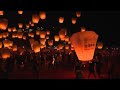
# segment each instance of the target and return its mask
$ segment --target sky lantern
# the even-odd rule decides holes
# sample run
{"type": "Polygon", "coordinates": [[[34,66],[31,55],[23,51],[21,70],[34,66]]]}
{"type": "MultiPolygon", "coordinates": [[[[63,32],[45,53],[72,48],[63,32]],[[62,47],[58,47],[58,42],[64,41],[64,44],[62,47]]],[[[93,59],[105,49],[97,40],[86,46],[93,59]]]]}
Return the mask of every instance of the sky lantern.
{"type": "Polygon", "coordinates": [[[12,38],[16,38],[17,37],[17,33],[12,33],[12,38]]]}
{"type": "Polygon", "coordinates": [[[65,36],[65,41],[68,42],[69,40],[69,36],[65,36]]]}
{"type": "Polygon", "coordinates": [[[100,49],[104,48],[103,47],[103,43],[102,42],[98,42],[97,44],[97,48],[100,49]]]}
{"type": "Polygon", "coordinates": [[[86,30],[86,28],[85,27],[81,27],[81,32],[87,31],[86,30]]]}
{"type": "Polygon", "coordinates": [[[23,14],[23,11],[18,11],[18,14],[23,14]]]}
{"type": "Polygon", "coordinates": [[[45,45],[46,39],[44,38],[40,38],[40,43],[44,45],[45,45]]]}
{"type": "Polygon", "coordinates": [[[33,49],[35,53],[41,52],[40,51],[40,44],[35,44],[34,46],[33,44],[33,49]]]}
{"type": "Polygon", "coordinates": [[[46,36],[46,39],[49,39],[49,36],[46,36]]]}
{"type": "Polygon", "coordinates": [[[65,49],[69,50],[67,49],[69,49],[69,45],[65,45],[65,49]]]}
{"type": "Polygon", "coordinates": [[[59,41],[59,35],[55,35],[54,38],[55,41],[59,41]]]}
{"type": "Polygon", "coordinates": [[[58,47],[59,49],[63,49],[64,46],[61,44],[59,44],[58,47]]]}
{"type": "Polygon", "coordinates": [[[15,32],[16,31],[16,27],[12,27],[12,31],[15,32]]]}
{"type": "Polygon", "coordinates": [[[22,23],[18,23],[18,27],[21,28],[23,27],[23,24],[22,23]]]}
{"type": "Polygon", "coordinates": [[[43,12],[43,11],[39,13],[40,20],[41,19],[43,20],[46,19],[46,12],[43,12]]]}
{"type": "Polygon", "coordinates": [[[77,11],[76,14],[77,17],[80,17],[81,16],[81,12],[79,11],[77,11]]]}
{"type": "Polygon", "coordinates": [[[72,24],[76,24],[76,18],[72,18],[72,24]]]}
{"type": "Polygon", "coordinates": [[[47,35],[50,35],[50,31],[48,29],[46,32],[47,35]]]}
{"type": "Polygon", "coordinates": [[[69,39],[68,44],[71,44],[71,41],[69,39]]]}
{"type": "Polygon", "coordinates": [[[53,40],[48,40],[48,45],[51,46],[53,45],[53,40]]]}
{"type": "Polygon", "coordinates": [[[26,28],[29,29],[30,25],[28,24],[26,24],[26,28]]]}
{"type": "Polygon", "coordinates": [[[59,32],[59,35],[60,39],[64,39],[66,34],[67,34],[66,30],[65,29],[61,29],[59,32]]]}
{"type": "Polygon", "coordinates": [[[0,40],[0,48],[2,48],[2,42],[0,40]]]}
{"type": "Polygon", "coordinates": [[[0,11],[0,15],[4,15],[4,11],[0,11]]]}
{"type": "Polygon", "coordinates": [[[8,20],[4,18],[2,19],[0,19],[0,29],[2,30],[6,30],[8,26],[8,20]]]}
{"type": "Polygon", "coordinates": [[[32,22],[34,23],[38,23],[40,18],[39,17],[37,14],[33,14],[32,17],[32,22]]]}
{"type": "Polygon", "coordinates": [[[36,35],[40,35],[40,30],[36,30],[36,35]]]}
{"type": "Polygon", "coordinates": [[[64,17],[59,17],[59,23],[63,23],[64,21],[64,17]]]}
{"type": "Polygon", "coordinates": [[[3,59],[6,59],[10,57],[10,50],[5,48],[4,48],[2,52],[2,54],[1,54],[3,59]]]}
{"type": "Polygon", "coordinates": [[[93,59],[95,49],[97,40],[98,39],[98,35],[93,31],[88,31],[84,32],[78,32],[73,34],[70,39],[72,43],[72,45],[73,45],[77,56],[80,61],[89,61],[93,59]]]}
{"type": "Polygon", "coordinates": [[[13,45],[12,48],[13,51],[17,51],[17,45],[13,45]]]}
{"type": "Polygon", "coordinates": [[[45,31],[41,31],[40,34],[40,38],[45,38],[46,34],[46,32],[45,31]]]}
{"type": "Polygon", "coordinates": [[[12,28],[8,28],[8,32],[11,32],[12,30],[12,28]]]}

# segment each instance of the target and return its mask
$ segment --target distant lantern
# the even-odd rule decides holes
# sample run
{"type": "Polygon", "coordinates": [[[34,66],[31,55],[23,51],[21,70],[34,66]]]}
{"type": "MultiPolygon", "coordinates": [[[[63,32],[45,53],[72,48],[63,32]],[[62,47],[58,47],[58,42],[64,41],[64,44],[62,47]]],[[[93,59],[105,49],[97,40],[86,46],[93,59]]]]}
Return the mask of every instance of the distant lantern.
{"type": "Polygon", "coordinates": [[[0,40],[2,37],[2,33],[0,33],[0,40]]]}
{"type": "Polygon", "coordinates": [[[64,39],[66,34],[67,34],[67,33],[66,29],[62,29],[59,31],[59,35],[60,39],[64,39]]]}
{"type": "Polygon", "coordinates": [[[40,38],[45,38],[46,34],[46,32],[45,31],[41,31],[40,34],[40,38]]]}
{"type": "Polygon", "coordinates": [[[46,36],[46,39],[49,39],[49,36],[46,36]]]}
{"type": "Polygon", "coordinates": [[[40,51],[40,45],[39,44],[35,44],[34,46],[33,44],[33,49],[35,53],[41,52],[40,51]]]}
{"type": "Polygon", "coordinates": [[[53,45],[53,40],[48,40],[48,45],[51,46],[53,45]]]}
{"type": "Polygon", "coordinates": [[[69,49],[69,45],[65,45],[65,49],[69,49]]]}
{"type": "Polygon", "coordinates": [[[23,34],[22,32],[18,32],[17,35],[17,36],[20,40],[21,38],[22,40],[23,34]]]}
{"type": "Polygon", "coordinates": [[[10,28],[8,28],[8,32],[11,32],[13,30],[10,28]]]}
{"type": "Polygon", "coordinates": [[[42,44],[40,44],[40,48],[43,49],[45,46],[42,44]]]}
{"type": "Polygon", "coordinates": [[[81,12],[79,11],[77,11],[76,14],[77,17],[80,17],[81,16],[81,12]]]}
{"type": "Polygon", "coordinates": [[[36,35],[40,35],[40,30],[36,30],[36,35]]]}
{"type": "Polygon", "coordinates": [[[64,46],[61,44],[59,44],[58,47],[59,49],[63,49],[64,46]]]}
{"type": "Polygon", "coordinates": [[[12,27],[12,31],[15,32],[16,31],[16,27],[12,27]]]}
{"type": "Polygon", "coordinates": [[[0,15],[4,15],[4,11],[0,11],[0,15]]]}
{"type": "Polygon", "coordinates": [[[85,27],[81,27],[81,32],[87,31],[86,30],[86,28],[85,27]]]}
{"type": "Polygon", "coordinates": [[[71,41],[68,41],[68,44],[71,44],[71,41]]]}
{"type": "Polygon", "coordinates": [[[23,36],[23,40],[26,40],[26,36],[23,36]]]}
{"type": "Polygon", "coordinates": [[[85,32],[78,32],[72,35],[70,39],[72,43],[72,45],[73,45],[77,56],[80,61],[88,61],[93,60],[94,53],[96,45],[97,39],[98,39],[98,35],[93,31],[87,31],[85,32]]]}
{"type": "Polygon", "coordinates": [[[76,18],[72,18],[72,24],[76,24],[76,18]]]}
{"type": "Polygon", "coordinates": [[[4,18],[2,19],[0,19],[0,29],[2,30],[6,30],[8,26],[8,20],[4,18]]]}
{"type": "Polygon", "coordinates": [[[28,24],[26,24],[26,28],[29,29],[30,25],[28,24]]]}
{"type": "Polygon", "coordinates": [[[59,36],[57,35],[55,35],[54,38],[55,41],[59,41],[59,36]]]}
{"type": "Polygon", "coordinates": [[[31,37],[33,38],[34,37],[34,33],[31,33],[31,37]]]}
{"type": "Polygon", "coordinates": [[[10,57],[10,50],[8,49],[3,49],[2,54],[1,54],[3,59],[6,59],[10,57]]]}
{"type": "Polygon", "coordinates": [[[13,45],[12,48],[13,51],[17,51],[17,45],[13,45]]]}
{"type": "Polygon", "coordinates": [[[40,38],[40,43],[44,45],[45,45],[46,39],[44,38],[40,38]]]}
{"type": "Polygon", "coordinates": [[[16,38],[17,37],[17,33],[13,33],[12,36],[12,38],[16,38]]]}
{"type": "Polygon", "coordinates": [[[44,20],[45,18],[46,20],[46,12],[40,12],[39,15],[40,19],[44,20]]]}
{"type": "Polygon", "coordinates": [[[23,14],[23,11],[18,11],[18,14],[23,14]]]}
{"type": "Polygon", "coordinates": [[[65,36],[65,41],[68,42],[69,40],[69,36],[65,36]]]}
{"type": "Polygon", "coordinates": [[[0,48],[2,48],[2,42],[0,42],[0,48]]]}
{"type": "Polygon", "coordinates": [[[22,28],[23,26],[23,24],[22,23],[18,23],[19,28],[22,28]]]}
{"type": "Polygon", "coordinates": [[[59,23],[63,23],[64,21],[64,17],[59,17],[59,23]]]}
{"type": "Polygon", "coordinates": [[[97,44],[97,48],[100,49],[104,48],[103,47],[103,43],[102,42],[98,42],[97,44]]]}
{"type": "Polygon", "coordinates": [[[38,23],[39,21],[39,16],[37,14],[33,14],[32,17],[32,22],[34,23],[38,23]]]}
{"type": "Polygon", "coordinates": [[[46,32],[47,35],[50,35],[50,31],[48,29],[46,32]]]}

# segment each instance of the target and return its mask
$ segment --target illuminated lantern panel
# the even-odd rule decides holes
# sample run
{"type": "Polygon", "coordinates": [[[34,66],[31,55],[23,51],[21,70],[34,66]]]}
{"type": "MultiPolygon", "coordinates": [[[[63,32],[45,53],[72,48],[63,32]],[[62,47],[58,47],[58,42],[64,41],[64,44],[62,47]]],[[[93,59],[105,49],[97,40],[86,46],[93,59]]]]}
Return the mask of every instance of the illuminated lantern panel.
{"type": "Polygon", "coordinates": [[[18,14],[23,14],[23,11],[18,11],[18,14]]]}
{"type": "Polygon", "coordinates": [[[2,30],[6,30],[8,26],[8,20],[4,18],[2,19],[0,19],[0,29],[2,30]]]}
{"type": "Polygon", "coordinates": [[[23,24],[22,23],[18,23],[19,28],[22,28],[23,26],[23,24]]]}
{"type": "Polygon", "coordinates": [[[65,41],[68,42],[69,40],[69,36],[65,36],[65,41]]]}
{"type": "Polygon", "coordinates": [[[4,15],[4,11],[0,11],[0,15],[4,15]]]}
{"type": "Polygon", "coordinates": [[[65,34],[66,36],[67,32],[65,29],[61,29],[59,32],[59,35],[60,39],[64,40],[65,38],[65,34]]]}
{"type": "Polygon", "coordinates": [[[9,49],[3,49],[2,54],[2,58],[5,59],[9,58],[10,57],[10,53],[9,49]]]}
{"type": "Polygon", "coordinates": [[[17,35],[17,36],[20,40],[21,38],[22,40],[23,34],[22,32],[18,32],[17,35]]]}
{"type": "Polygon", "coordinates": [[[40,45],[39,44],[35,44],[34,46],[33,44],[33,49],[35,53],[41,52],[40,51],[40,45]]]}
{"type": "Polygon", "coordinates": [[[104,48],[103,47],[103,43],[102,42],[98,42],[97,44],[97,48],[100,49],[104,48]]]}
{"type": "Polygon", "coordinates": [[[13,30],[10,28],[8,28],[8,32],[11,32],[13,30]]]}
{"type": "Polygon", "coordinates": [[[81,32],[87,31],[86,30],[86,28],[85,27],[81,27],[81,32]]]}
{"type": "Polygon", "coordinates": [[[0,42],[0,48],[2,48],[2,42],[0,42]]]}
{"type": "Polygon", "coordinates": [[[76,18],[72,18],[72,24],[76,24],[76,18]]]}
{"type": "Polygon", "coordinates": [[[0,40],[2,37],[2,33],[0,33],[0,40]]]}
{"type": "Polygon", "coordinates": [[[69,45],[65,45],[65,49],[69,49],[69,45]]]}
{"type": "Polygon", "coordinates": [[[32,17],[32,22],[34,23],[38,23],[39,21],[39,16],[37,14],[33,14],[32,17]]]}
{"type": "Polygon", "coordinates": [[[85,32],[78,32],[72,35],[72,37],[70,39],[72,43],[72,45],[73,45],[77,56],[79,60],[84,61],[89,61],[93,59],[95,49],[97,40],[98,39],[98,35],[94,32],[92,31],[87,31],[85,32]]]}
{"type": "Polygon", "coordinates": [[[59,41],[59,36],[57,35],[55,35],[54,38],[55,41],[59,41]]]}
{"type": "Polygon", "coordinates": [[[29,29],[30,25],[28,24],[26,24],[26,28],[29,29]]]}
{"type": "Polygon", "coordinates": [[[49,39],[49,36],[46,36],[46,39],[49,39]]]}
{"type": "Polygon", "coordinates": [[[13,51],[17,51],[17,45],[13,45],[12,49],[13,51]]]}
{"type": "Polygon", "coordinates": [[[26,36],[23,36],[23,40],[26,40],[26,36]]]}
{"type": "Polygon", "coordinates": [[[41,38],[40,41],[41,44],[44,45],[45,45],[46,39],[45,38],[41,38]]]}
{"type": "Polygon", "coordinates": [[[61,44],[58,45],[59,51],[61,48],[62,50],[64,46],[61,44]]]}
{"type": "Polygon", "coordinates": [[[48,40],[48,45],[51,46],[53,45],[53,40],[48,40]]]}
{"type": "Polygon", "coordinates": [[[12,27],[12,31],[15,32],[16,31],[16,27],[12,27]]]}
{"type": "Polygon", "coordinates": [[[44,20],[45,18],[46,20],[46,12],[40,12],[39,15],[40,19],[44,20]]]}
{"type": "Polygon", "coordinates": [[[64,21],[64,17],[59,17],[59,23],[63,23],[64,21]]]}
{"type": "Polygon", "coordinates": [[[81,16],[81,12],[79,11],[77,11],[76,14],[77,17],[80,17],[81,16]]]}
{"type": "Polygon", "coordinates": [[[50,31],[48,29],[46,32],[47,35],[50,35],[50,31]]]}
{"type": "Polygon", "coordinates": [[[40,34],[40,38],[45,38],[46,34],[46,32],[45,31],[41,31],[40,34]]]}
{"type": "Polygon", "coordinates": [[[40,30],[36,30],[36,35],[40,35],[40,30]]]}

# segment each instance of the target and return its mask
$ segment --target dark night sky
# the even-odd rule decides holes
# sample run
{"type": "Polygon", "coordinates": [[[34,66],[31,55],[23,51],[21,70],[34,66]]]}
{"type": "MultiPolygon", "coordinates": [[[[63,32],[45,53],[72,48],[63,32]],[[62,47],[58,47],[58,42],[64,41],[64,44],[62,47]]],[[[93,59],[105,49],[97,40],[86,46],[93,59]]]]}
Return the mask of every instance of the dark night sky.
{"type": "MultiPolygon", "coordinates": [[[[76,25],[72,25],[71,22],[71,18],[74,17],[75,17],[75,11],[51,11],[47,12],[47,17],[45,23],[47,27],[52,26],[57,27],[59,24],[59,26],[61,25],[58,22],[58,18],[59,16],[63,16],[65,17],[65,21],[63,25],[60,26],[62,26],[66,27],[71,31],[69,32],[74,33],[79,31],[81,26],[84,26],[89,29],[94,30],[98,35],[99,33],[99,41],[103,41],[106,45],[120,45],[119,30],[120,15],[120,11],[80,11],[82,12],[81,17],[82,18],[78,18],[77,21],[76,25]]],[[[9,22],[9,26],[16,26],[18,22],[27,23],[28,23],[29,20],[31,20],[31,15],[34,13],[38,13],[38,11],[24,11],[23,15],[18,15],[17,11],[5,11],[5,15],[1,17],[5,17],[8,18],[9,22]]]]}

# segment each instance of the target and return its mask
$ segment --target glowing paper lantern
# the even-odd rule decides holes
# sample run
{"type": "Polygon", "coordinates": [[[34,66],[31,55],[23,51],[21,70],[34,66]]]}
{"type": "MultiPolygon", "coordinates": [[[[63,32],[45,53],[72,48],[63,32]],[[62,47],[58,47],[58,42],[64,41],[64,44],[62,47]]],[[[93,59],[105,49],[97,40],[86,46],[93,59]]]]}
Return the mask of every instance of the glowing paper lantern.
{"type": "Polygon", "coordinates": [[[41,38],[40,41],[41,44],[45,45],[46,39],[45,38],[41,38]]]}
{"type": "Polygon", "coordinates": [[[36,35],[40,35],[40,30],[36,30],[36,35]]]}
{"type": "Polygon", "coordinates": [[[55,41],[59,41],[59,36],[57,35],[55,35],[54,38],[55,41]]]}
{"type": "Polygon", "coordinates": [[[46,20],[46,13],[44,12],[40,12],[39,15],[40,19],[44,20],[45,18],[46,20]]]}
{"type": "Polygon", "coordinates": [[[104,48],[103,47],[103,43],[102,42],[98,42],[97,44],[97,48],[100,49],[104,48]]]}
{"type": "Polygon", "coordinates": [[[23,26],[23,24],[22,23],[18,23],[19,28],[22,28],[23,26]]]}
{"type": "Polygon", "coordinates": [[[93,59],[95,49],[97,40],[98,38],[98,36],[95,32],[91,31],[87,31],[85,32],[78,32],[72,35],[72,37],[70,39],[72,43],[72,45],[73,45],[77,56],[79,60],[84,61],[88,61],[93,59]]]}
{"type": "Polygon", "coordinates": [[[81,12],[77,11],[76,14],[77,17],[80,17],[81,16],[81,12]]]}
{"type": "Polygon", "coordinates": [[[85,27],[81,27],[81,32],[87,31],[86,30],[86,28],[85,27]]]}
{"type": "Polygon", "coordinates": [[[18,11],[18,14],[23,14],[23,11],[18,11]]]}
{"type": "Polygon", "coordinates": [[[34,46],[33,44],[33,49],[35,53],[41,52],[40,51],[40,45],[39,44],[35,44],[34,46]]]}
{"type": "Polygon", "coordinates": [[[59,23],[63,23],[64,21],[64,17],[59,17],[59,23]]]}
{"type": "Polygon", "coordinates": [[[8,25],[8,20],[4,18],[2,19],[0,19],[0,29],[2,30],[6,30],[8,25]]]}
{"type": "Polygon", "coordinates": [[[0,11],[0,15],[4,15],[4,11],[0,11]]]}
{"type": "Polygon", "coordinates": [[[65,36],[65,41],[68,42],[69,40],[69,36],[65,36]]]}
{"type": "Polygon", "coordinates": [[[50,31],[48,29],[46,32],[47,35],[50,35],[50,31]]]}
{"type": "Polygon", "coordinates": [[[48,40],[48,45],[51,46],[53,45],[53,40],[48,40]]]}
{"type": "Polygon", "coordinates": [[[22,32],[18,32],[17,35],[17,36],[20,40],[21,38],[22,40],[23,34],[22,32]]]}
{"type": "Polygon", "coordinates": [[[45,38],[46,34],[46,32],[45,31],[41,31],[40,34],[40,38],[45,38]]]}
{"type": "Polygon", "coordinates": [[[28,24],[26,24],[26,28],[29,29],[30,25],[28,24]]]}
{"type": "Polygon", "coordinates": [[[13,45],[12,49],[13,51],[17,51],[17,45],[13,45]]]}
{"type": "Polygon", "coordinates": [[[76,24],[76,18],[72,18],[72,24],[76,24]]]}
{"type": "Polygon", "coordinates": [[[2,33],[0,33],[0,38],[2,38],[2,33]]]}
{"type": "Polygon", "coordinates": [[[69,49],[69,45],[65,45],[65,49],[69,49]]]}
{"type": "Polygon", "coordinates": [[[10,50],[8,49],[3,49],[2,54],[2,58],[5,59],[9,58],[10,56],[10,50]]]}
{"type": "Polygon", "coordinates": [[[8,32],[11,32],[13,30],[10,28],[8,28],[8,32]]]}
{"type": "Polygon", "coordinates": [[[39,21],[39,16],[37,14],[33,14],[32,17],[32,22],[34,23],[38,23],[39,21]]]}
{"type": "Polygon", "coordinates": [[[59,51],[61,48],[62,50],[64,46],[61,44],[58,45],[59,51]]]}
{"type": "Polygon", "coordinates": [[[0,48],[2,48],[2,42],[0,42],[0,48]]]}

